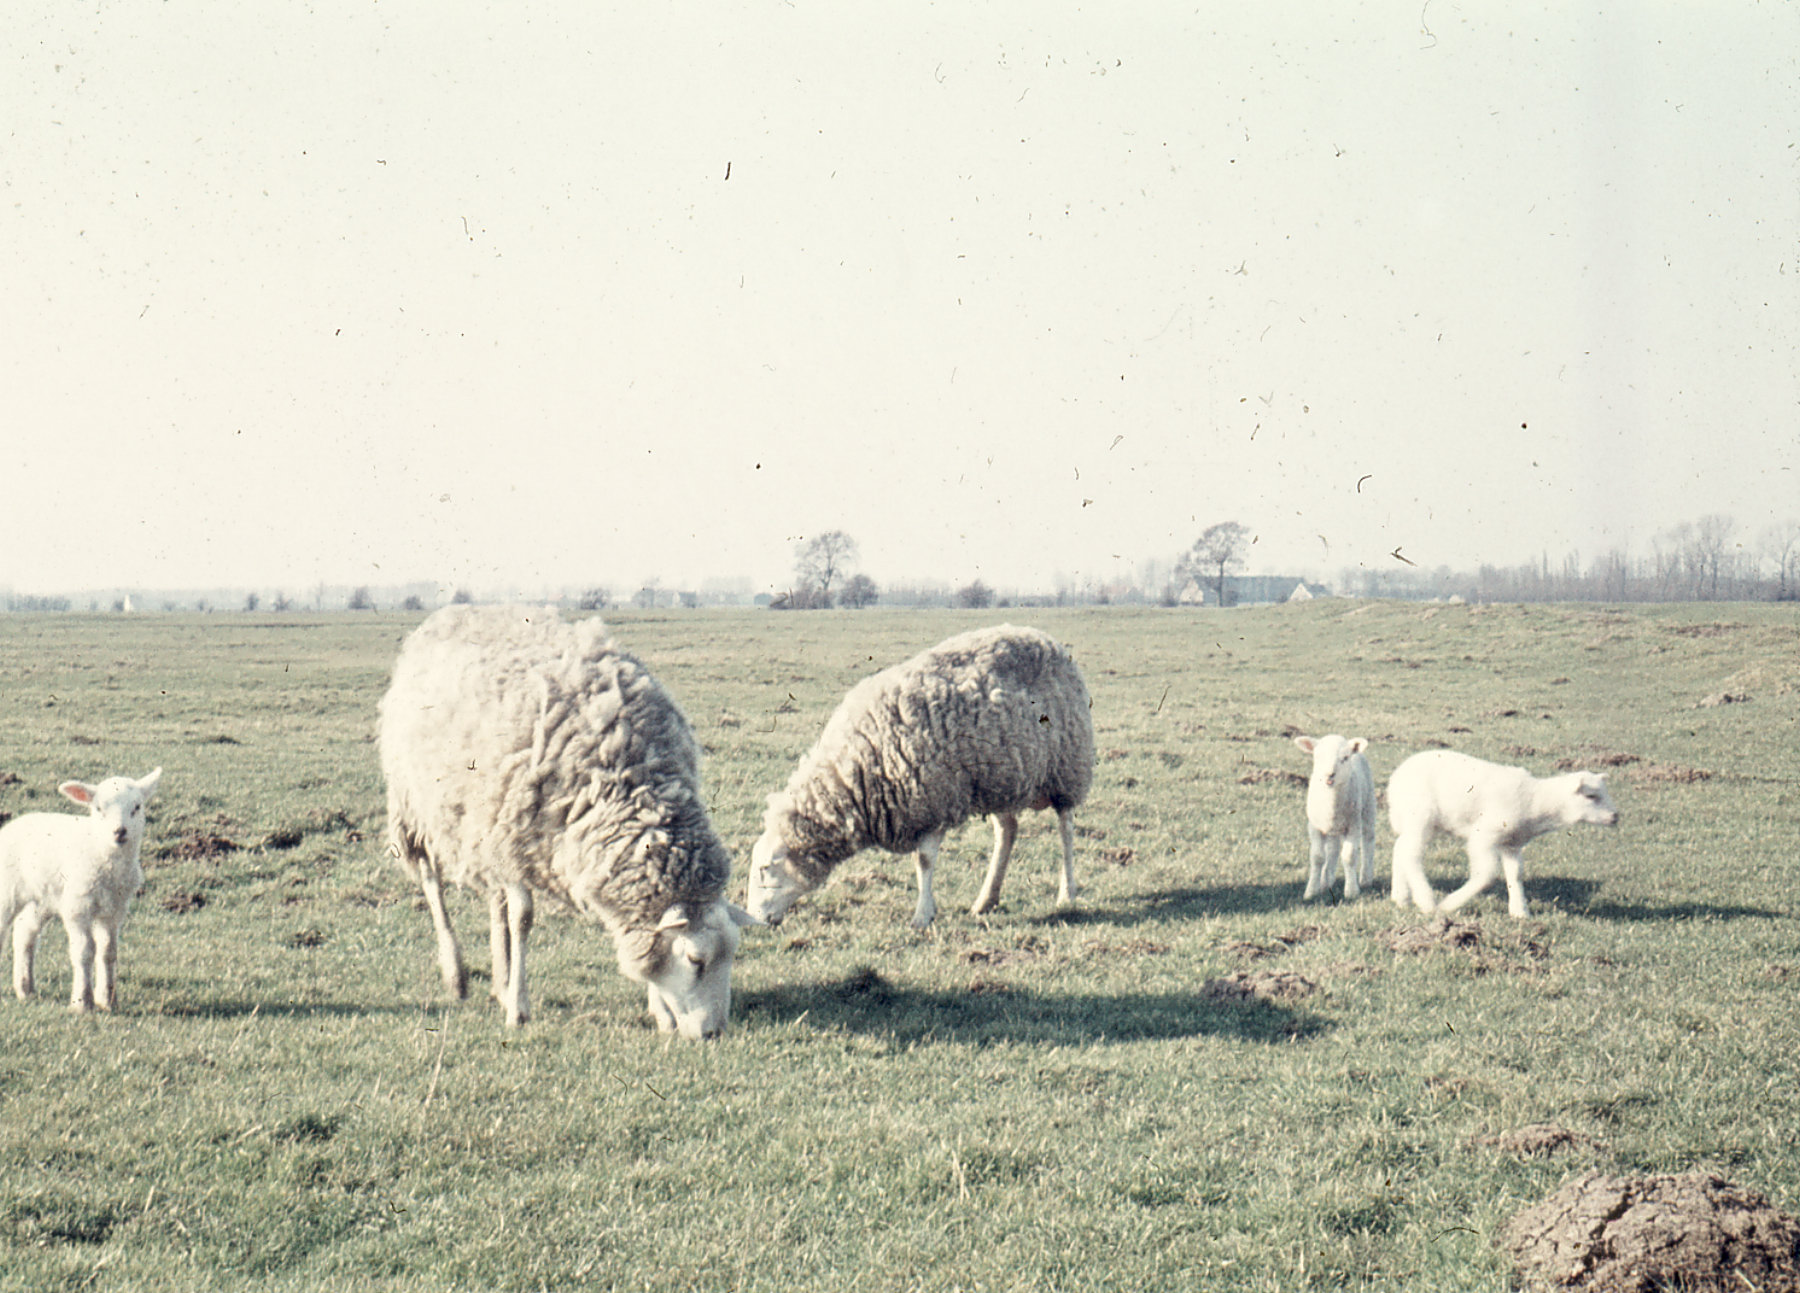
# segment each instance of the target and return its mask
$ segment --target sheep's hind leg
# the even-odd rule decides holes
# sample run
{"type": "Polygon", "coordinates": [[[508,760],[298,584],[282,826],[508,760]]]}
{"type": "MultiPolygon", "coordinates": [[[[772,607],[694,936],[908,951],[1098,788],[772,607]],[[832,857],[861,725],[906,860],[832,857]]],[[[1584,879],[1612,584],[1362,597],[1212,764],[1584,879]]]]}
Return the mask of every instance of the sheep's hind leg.
{"type": "Polygon", "coordinates": [[[1509,900],[1509,915],[1519,920],[1529,917],[1529,908],[1522,885],[1522,853],[1516,849],[1507,849],[1501,851],[1501,859],[1509,900]]]}
{"type": "Polygon", "coordinates": [[[118,951],[117,926],[112,922],[97,919],[93,927],[95,942],[95,976],[93,990],[95,1008],[109,1012],[114,1011],[117,1003],[117,955],[118,951]]]}
{"type": "Polygon", "coordinates": [[[533,923],[533,900],[529,890],[523,883],[511,882],[505,886],[505,901],[510,952],[510,962],[505,995],[502,1000],[506,1008],[508,1027],[518,1027],[528,1021],[530,1016],[526,970],[526,951],[528,935],[533,923]]]}
{"type": "Polygon", "coordinates": [[[70,1008],[78,1013],[88,1013],[94,1006],[93,976],[95,953],[95,944],[90,917],[64,915],[63,922],[68,939],[72,976],[70,1008]]]}
{"type": "Polygon", "coordinates": [[[1470,864],[1470,878],[1465,884],[1443,898],[1438,909],[1446,912],[1458,909],[1489,886],[1500,874],[1502,867],[1501,857],[1493,840],[1477,835],[1469,839],[1467,848],[1470,864]]]}
{"type": "Polygon", "coordinates": [[[927,836],[919,841],[916,860],[919,895],[914,915],[911,922],[914,928],[923,930],[931,924],[935,916],[936,906],[932,891],[932,875],[944,836],[942,831],[927,836]]]}
{"type": "Polygon", "coordinates": [[[1426,845],[1426,834],[1401,834],[1395,844],[1393,853],[1392,898],[1396,905],[1404,906],[1410,897],[1421,912],[1431,913],[1438,909],[1438,904],[1424,871],[1423,861],[1426,845]]]}
{"type": "MultiPolygon", "coordinates": [[[[34,967],[35,953],[38,935],[48,915],[45,910],[33,904],[25,904],[12,922],[14,974],[13,982],[16,995],[22,1000],[35,996],[34,967]]],[[[8,921],[0,919],[0,936],[4,933],[8,921]]]]}
{"type": "Polygon", "coordinates": [[[1062,905],[1070,905],[1081,892],[1075,879],[1073,862],[1074,852],[1074,832],[1071,809],[1059,809],[1057,814],[1059,833],[1063,855],[1058,901],[1062,905]]]}
{"type": "Polygon", "coordinates": [[[497,886],[489,893],[491,974],[490,996],[496,1001],[504,1003],[506,986],[509,982],[512,956],[507,910],[507,899],[505,889],[497,886]]]}
{"type": "Polygon", "coordinates": [[[417,860],[416,869],[437,936],[439,969],[446,989],[457,1000],[465,999],[467,994],[467,972],[459,945],[445,906],[440,877],[428,857],[417,860]]]}
{"type": "Polygon", "coordinates": [[[995,813],[989,819],[994,829],[994,842],[990,865],[978,897],[971,908],[971,915],[982,915],[997,907],[1018,827],[1017,813],[995,813]]]}

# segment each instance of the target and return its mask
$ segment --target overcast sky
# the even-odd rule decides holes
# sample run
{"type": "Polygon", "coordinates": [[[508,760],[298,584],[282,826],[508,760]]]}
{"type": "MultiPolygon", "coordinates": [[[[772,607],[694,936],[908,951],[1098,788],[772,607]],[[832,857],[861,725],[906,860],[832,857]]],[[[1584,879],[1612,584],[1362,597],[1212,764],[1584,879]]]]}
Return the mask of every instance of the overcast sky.
{"type": "Polygon", "coordinates": [[[471,4],[432,0],[113,3],[19,0],[0,38],[0,583],[18,590],[437,582],[478,588],[692,586],[712,575],[783,587],[797,540],[834,527],[851,532],[878,583],[970,580],[1030,591],[1173,559],[1210,522],[1237,519],[1256,532],[1251,569],[1328,578],[1355,566],[1505,564],[1628,545],[1711,511],[1734,515],[1742,538],[1800,514],[1800,7],[1786,3],[1571,5],[1044,3],[471,4]]]}

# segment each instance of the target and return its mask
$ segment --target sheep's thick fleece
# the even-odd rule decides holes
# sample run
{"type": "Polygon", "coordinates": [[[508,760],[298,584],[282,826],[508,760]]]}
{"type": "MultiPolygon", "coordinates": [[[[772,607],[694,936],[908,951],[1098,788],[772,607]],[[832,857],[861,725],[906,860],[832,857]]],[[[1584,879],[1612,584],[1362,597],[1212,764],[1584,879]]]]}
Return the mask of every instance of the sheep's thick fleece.
{"type": "Polygon", "coordinates": [[[381,758],[389,789],[390,831],[402,859],[424,851],[451,882],[485,888],[516,881],[601,918],[617,938],[633,937],[648,955],[659,919],[673,903],[705,905],[718,900],[729,877],[730,856],[712,829],[700,793],[698,746],[681,711],[641,662],[615,647],[598,618],[564,623],[553,609],[451,606],[432,614],[405,642],[381,708],[381,758]]]}
{"type": "Polygon", "coordinates": [[[1092,780],[1094,757],[1089,697],[1080,672],[1065,647],[1040,631],[1005,625],[963,633],[858,683],[845,697],[780,794],[772,796],[764,825],[786,844],[794,870],[815,885],[839,862],[866,847],[908,853],[927,836],[975,816],[1049,807],[1063,814],[1084,801],[1092,780]]]}

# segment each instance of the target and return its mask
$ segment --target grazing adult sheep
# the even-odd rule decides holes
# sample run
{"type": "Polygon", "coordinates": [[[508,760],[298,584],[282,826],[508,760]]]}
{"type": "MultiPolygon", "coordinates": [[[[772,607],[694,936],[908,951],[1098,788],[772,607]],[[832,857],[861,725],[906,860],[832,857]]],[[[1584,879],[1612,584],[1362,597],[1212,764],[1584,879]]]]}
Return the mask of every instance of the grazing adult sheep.
{"type": "Polygon", "coordinates": [[[1619,818],[1602,776],[1586,770],[1540,780],[1523,769],[1494,764],[1452,751],[1432,750],[1411,756],[1395,770],[1388,784],[1389,820],[1397,837],[1393,863],[1392,901],[1403,906],[1410,896],[1422,912],[1451,911],[1463,905],[1504,873],[1512,917],[1523,918],[1530,914],[1522,886],[1522,849],[1530,839],[1579,822],[1616,826],[1619,818]],[[1438,902],[1424,873],[1423,860],[1428,842],[1440,831],[1465,839],[1471,869],[1468,882],[1438,902]]]}
{"type": "Polygon", "coordinates": [[[12,927],[15,993],[22,999],[35,995],[34,964],[37,937],[52,914],[60,918],[67,934],[72,971],[71,1008],[78,1012],[116,1008],[118,939],[131,901],[144,881],[139,854],[146,823],[145,806],[158,788],[161,767],[142,778],[111,777],[94,786],[77,780],[61,783],[59,793],[88,808],[88,814],[26,813],[0,827],[0,938],[12,927]]]}
{"type": "Polygon", "coordinates": [[[441,892],[443,880],[488,891],[494,992],[514,1027],[529,1019],[526,950],[537,891],[602,920],[615,940],[620,970],[646,985],[649,1009],[659,1028],[689,1038],[718,1037],[726,1027],[738,927],[750,919],[723,899],[731,858],[710,824],[700,793],[699,750],[684,715],[643,664],[614,645],[599,618],[564,623],[554,610],[453,605],[433,613],[405,640],[380,709],[380,757],[388,788],[389,848],[420,883],[434,923],[442,979],[454,997],[466,996],[467,975],[441,892]]]}
{"type": "Polygon", "coordinates": [[[964,633],[859,682],[845,697],[782,791],[769,795],[762,834],[753,847],[748,905],[753,915],[772,924],[846,858],[869,846],[900,854],[916,850],[919,894],[912,925],[923,930],[935,916],[932,874],[945,833],[975,814],[989,816],[996,836],[986,879],[970,911],[982,915],[997,904],[1022,810],[1055,810],[1064,854],[1058,901],[1074,900],[1072,810],[1084,801],[1093,777],[1094,751],[1089,698],[1081,672],[1065,647],[1037,630],[1004,625],[964,633]]]}
{"type": "Polygon", "coordinates": [[[1372,773],[1363,752],[1368,746],[1363,738],[1350,739],[1334,734],[1316,738],[1303,735],[1294,737],[1295,745],[1313,756],[1306,803],[1310,851],[1309,877],[1304,896],[1309,901],[1324,892],[1333,882],[1344,844],[1350,845],[1350,857],[1344,860],[1343,894],[1346,899],[1359,898],[1362,888],[1373,885],[1377,808],[1372,773]]]}

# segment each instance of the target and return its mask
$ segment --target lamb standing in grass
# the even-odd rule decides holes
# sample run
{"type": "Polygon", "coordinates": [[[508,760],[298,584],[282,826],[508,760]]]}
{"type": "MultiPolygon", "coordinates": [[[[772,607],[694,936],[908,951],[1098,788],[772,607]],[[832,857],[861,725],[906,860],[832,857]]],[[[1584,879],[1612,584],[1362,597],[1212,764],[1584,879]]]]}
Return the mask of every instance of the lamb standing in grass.
{"type": "Polygon", "coordinates": [[[456,998],[467,995],[466,969],[441,896],[443,879],[489,891],[494,992],[513,1027],[529,1019],[525,953],[536,889],[603,921],[614,937],[621,972],[647,985],[648,1007],[659,1028],[689,1038],[718,1037],[726,1026],[738,927],[750,919],[723,899],[731,863],[701,801],[698,746],[680,709],[639,661],[614,646],[599,618],[564,623],[553,609],[457,606],[435,612],[405,641],[381,707],[380,756],[387,782],[390,848],[420,883],[435,926],[443,981],[456,998]]]}
{"type": "Polygon", "coordinates": [[[1066,648],[1039,631],[1006,625],[959,634],[908,660],[861,681],[847,694],[781,792],[770,795],[762,834],[753,847],[748,907],[756,917],[775,924],[801,895],[818,886],[840,862],[868,846],[902,854],[916,849],[919,896],[912,924],[923,930],[936,915],[931,880],[945,833],[973,815],[988,815],[996,832],[990,867],[971,913],[982,914],[996,907],[1023,809],[1056,811],[1064,856],[1059,901],[1074,900],[1072,810],[1083,801],[1091,784],[1094,756],[1090,703],[1082,675],[1066,648]]]}
{"type": "Polygon", "coordinates": [[[71,1008],[78,1012],[116,1008],[118,939],[131,901],[144,881],[139,852],[146,823],[145,806],[155,792],[162,772],[160,767],[141,779],[113,777],[94,785],[72,780],[59,785],[60,793],[89,809],[88,814],[26,813],[0,827],[0,937],[12,928],[15,991],[22,1000],[35,994],[34,961],[38,933],[51,915],[59,916],[67,933],[72,971],[71,1008]]]}
{"type": "Polygon", "coordinates": [[[1504,872],[1511,916],[1524,919],[1529,913],[1522,886],[1522,847],[1534,837],[1580,822],[1616,826],[1619,816],[1601,776],[1586,770],[1540,780],[1523,769],[1497,765],[1445,749],[1410,756],[1393,774],[1388,785],[1390,823],[1396,835],[1391,897],[1402,906],[1410,896],[1422,912],[1451,911],[1466,903],[1504,872]],[[1466,840],[1471,876],[1466,884],[1438,902],[1424,873],[1423,860],[1428,842],[1441,831],[1466,840]]]}
{"type": "Polygon", "coordinates": [[[1344,860],[1344,898],[1359,898],[1362,889],[1373,884],[1377,809],[1372,774],[1364,753],[1368,742],[1334,734],[1322,737],[1295,736],[1295,745],[1313,756],[1306,803],[1310,848],[1309,877],[1304,896],[1308,901],[1322,894],[1332,884],[1344,845],[1350,845],[1350,857],[1344,860]]]}

